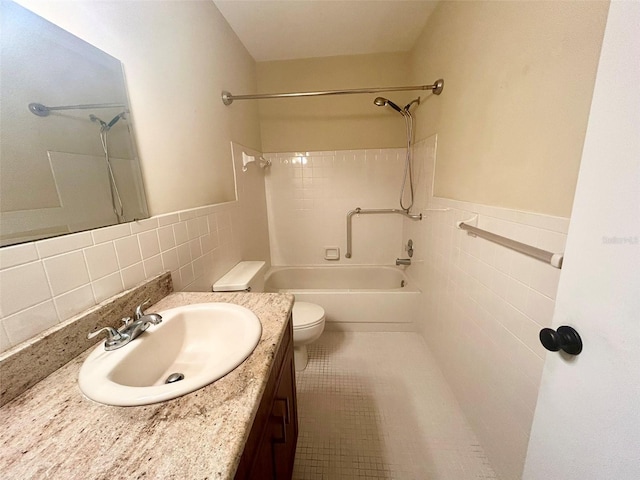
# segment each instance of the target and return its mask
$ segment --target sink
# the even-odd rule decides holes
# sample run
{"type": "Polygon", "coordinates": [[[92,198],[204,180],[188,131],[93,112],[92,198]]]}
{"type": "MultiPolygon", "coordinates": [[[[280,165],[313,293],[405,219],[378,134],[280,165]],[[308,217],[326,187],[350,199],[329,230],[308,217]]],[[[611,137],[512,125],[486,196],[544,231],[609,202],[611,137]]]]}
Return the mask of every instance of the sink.
{"type": "Polygon", "coordinates": [[[152,325],[137,338],[121,348],[113,351],[105,351],[103,342],[89,355],[81,367],[78,380],[80,388],[87,397],[99,403],[120,406],[131,406],[151,404],[175,398],[194,391],[215,381],[235,369],[249,356],[258,344],[262,330],[261,323],[254,313],[244,307],[233,304],[216,302],[189,305],[158,312],[164,320],[158,325],[152,325]]]}

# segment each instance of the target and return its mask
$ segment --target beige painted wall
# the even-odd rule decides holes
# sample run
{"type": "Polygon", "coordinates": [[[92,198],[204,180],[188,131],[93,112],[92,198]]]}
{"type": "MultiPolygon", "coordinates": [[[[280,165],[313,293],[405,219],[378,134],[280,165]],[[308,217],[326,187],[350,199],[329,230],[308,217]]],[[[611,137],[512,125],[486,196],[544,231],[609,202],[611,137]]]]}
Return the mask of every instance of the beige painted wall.
{"type": "MultiPolygon", "coordinates": [[[[403,118],[390,108],[377,107],[373,104],[376,94],[364,94],[314,98],[259,100],[263,151],[269,152],[310,151],[401,147],[405,145],[405,128],[403,118]]],[[[265,93],[329,90],[405,85],[408,79],[408,52],[330,57],[283,61],[257,62],[258,92],[265,93]]],[[[382,93],[399,105],[404,105],[418,93],[382,93]]],[[[234,86],[232,93],[241,94],[240,88],[234,86]]],[[[235,102],[233,108],[242,102],[235,102]]]]}
{"type": "Polygon", "coordinates": [[[417,109],[417,140],[435,133],[439,134],[434,195],[460,200],[566,217],[570,214],[609,2],[443,2],[436,9],[411,54],[411,78],[413,82],[439,77],[445,78],[445,90],[441,96],[428,99],[417,109]]]}
{"type": "Polygon", "coordinates": [[[219,97],[222,89],[255,92],[255,63],[211,1],[163,1],[159,2],[119,1],[115,2],[20,0],[19,3],[124,62],[146,191],[152,215],[235,199],[230,139],[261,151],[261,142],[258,118],[258,105],[254,102],[239,102],[230,108],[223,105],[219,97]]]}

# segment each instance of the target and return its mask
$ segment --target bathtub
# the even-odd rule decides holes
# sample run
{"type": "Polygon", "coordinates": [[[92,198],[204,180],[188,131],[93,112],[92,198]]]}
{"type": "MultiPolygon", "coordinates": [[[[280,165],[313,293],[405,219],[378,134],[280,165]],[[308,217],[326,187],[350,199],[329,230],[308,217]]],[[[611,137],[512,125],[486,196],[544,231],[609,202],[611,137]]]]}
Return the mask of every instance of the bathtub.
{"type": "Polygon", "coordinates": [[[402,269],[390,266],[313,266],[309,267],[271,267],[265,278],[265,292],[285,292],[294,294],[297,301],[305,301],[315,303],[323,307],[326,313],[325,329],[330,330],[361,331],[415,331],[414,323],[419,307],[420,291],[412,286],[402,269]]]}

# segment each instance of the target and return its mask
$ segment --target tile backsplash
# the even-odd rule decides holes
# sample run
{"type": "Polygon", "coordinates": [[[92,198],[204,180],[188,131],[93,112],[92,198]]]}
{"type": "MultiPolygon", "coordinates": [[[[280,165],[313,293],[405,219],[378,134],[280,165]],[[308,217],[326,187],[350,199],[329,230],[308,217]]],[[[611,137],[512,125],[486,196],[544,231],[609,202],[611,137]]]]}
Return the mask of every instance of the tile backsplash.
{"type": "Polygon", "coordinates": [[[117,328],[121,325],[120,319],[131,314],[137,306],[148,299],[153,305],[173,291],[170,273],[163,273],[115,296],[49,329],[8,351],[0,354],[0,406],[9,402],[78,355],[100,342],[96,339],[88,339],[86,334],[106,326],[117,328]]]}
{"type": "MultiPolygon", "coordinates": [[[[212,283],[242,259],[269,260],[269,242],[266,224],[266,205],[263,177],[265,172],[257,169],[242,172],[236,161],[238,201],[208,206],[152,217],[148,219],[39,241],[0,248],[0,352],[17,345],[45,330],[131,287],[164,271],[170,271],[175,291],[209,291],[212,283]]],[[[241,146],[249,154],[260,154],[241,146]]]]}

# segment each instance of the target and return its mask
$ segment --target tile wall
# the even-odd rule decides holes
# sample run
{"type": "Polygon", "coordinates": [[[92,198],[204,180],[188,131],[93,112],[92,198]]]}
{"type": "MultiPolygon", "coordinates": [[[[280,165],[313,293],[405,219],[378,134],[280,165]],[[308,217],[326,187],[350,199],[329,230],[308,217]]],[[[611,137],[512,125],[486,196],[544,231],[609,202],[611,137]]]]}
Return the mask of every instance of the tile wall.
{"type": "Polygon", "coordinates": [[[241,151],[258,154],[238,145],[233,145],[239,201],[167,214],[136,222],[0,249],[0,348],[1,352],[161,271],[171,271],[175,290],[208,290],[211,284],[241,259],[269,259],[269,242],[273,265],[299,265],[330,264],[324,258],[324,246],[340,246],[342,264],[392,264],[409,237],[414,240],[415,255],[408,273],[424,293],[422,314],[416,321],[499,475],[504,479],[520,478],[545,354],[536,337],[540,328],[550,325],[560,271],[549,266],[455,229],[455,222],[479,213],[478,226],[552,251],[563,251],[569,220],[431,197],[437,138],[433,136],[414,145],[414,170],[417,181],[415,211],[424,213],[425,219],[417,223],[395,215],[354,217],[354,247],[352,260],[344,259],[346,212],[355,208],[396,208],[404,160],[404,149],[268,154],[274,164],[265,171],[252,164],[245,173],[238,165],[241,151]],[[449,209],[446,213],[429,209],[449,209]]]}
{"type": "Polygon", "coordinates": [[[569,219],[553,217],[431,197],[435,155],[436,137],[431,137],[416,145],[415,157],[420,199],[418,208],[450,209],[445,212],[427,213],[423,222],[404,222],[404,241],[413,238],[415,252],[413,264],[406,270],[424,292],[422,314],[417,320],[418,327],[437,359],[500,478],[517,480],[521,477],[545,354],[538,340],[538,330],[551,325],[560,270],[482,239],[472,237],[455,227],[456,221],[468,219],[479,213],[477,227],[555,252],[564,252],[569,219]]]}
{"type": "Polygon", "coordinates": [[[402,217],[395,215],[367,215],[353,218],[353,257],[346,260],[346,214],[357,207],[366,208],[397,208],[406,149],[376,149],[334,151],[273,153],[264,155],[273,161],[266,178],[266,184],[272,264],[278,265],[377,264],[392,265],[401,251],[402,217]],[[324,260],[324,247],[338,246],[342,253],[339,261],[324,260]]]}
{"type": "Polygon", "coordinates": [[[269,259],[269,249],[264,188],[264,171],[256,168],[243,172],[238,164],[238,152],[244,149],[248,154],[255,155],[259,153],[234,144],[238,201],[208,206],[163,215],[140,221],[49,239],[7,247],[0,249],[0,351],[6,350],[104,300],[164,271],[171,271],[175,291],[209,291],[212,283],[242,259],[269,259]]]}

